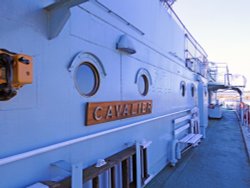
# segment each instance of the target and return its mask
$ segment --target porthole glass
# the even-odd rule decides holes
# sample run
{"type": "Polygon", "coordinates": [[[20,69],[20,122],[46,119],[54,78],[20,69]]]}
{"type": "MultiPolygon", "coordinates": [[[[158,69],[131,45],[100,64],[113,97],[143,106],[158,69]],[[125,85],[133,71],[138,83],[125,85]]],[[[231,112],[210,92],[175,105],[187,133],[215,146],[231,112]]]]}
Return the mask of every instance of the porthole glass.
{"type": "Polygon", "coordinates": [[[143,74],[139,76],[137,84],[138,84],[138,89],[140,94],[144,96],[146,96],[148,92],[149,87],[149,83],[148,79],[146,75],[143,74]]]}
{"type": "Polygon", "coordinates": [[[191,94],[193,98],[195,95],[196,89],[194,84],[192,84],[191,87],[191,94]]]}
{"type": "Polygon", "coordinates": [[[181,95],[184,97],[186,93],[186,85],[184,81],[183,80],[180,84],[181,95]]]}
{"type": "Polygon", "coordinates": [[[75,81],[77,89],[80,94],[84,96],[93,96],[97,91],[99,86],[100,78],[99,80],[99,75],[97,70],[91,63],[87,62],[82,62],[78,67],[75,73],[75,81]]]}

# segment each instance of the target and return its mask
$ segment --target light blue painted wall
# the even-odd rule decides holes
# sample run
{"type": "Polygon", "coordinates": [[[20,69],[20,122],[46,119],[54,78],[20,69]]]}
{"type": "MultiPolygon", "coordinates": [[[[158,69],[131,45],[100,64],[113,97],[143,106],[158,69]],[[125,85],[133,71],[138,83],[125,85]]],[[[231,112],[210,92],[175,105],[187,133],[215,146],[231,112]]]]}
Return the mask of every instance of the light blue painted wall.
{"type": "MultiPolygon", "coordinates": [[[[8,102],[0,102],[0,146],[0,158],[6,157],[75,138],[107,130],[150,118],[190,108],[197,104],[197,99],[191,96],[191,83],[197,84],[194,73],[187,70],[183,62],[168,53],[175,52],[180,58],[184,59],[184,33],[178,27],[158,1],[136,1],[118,2],[101,0],[104,4],[117,13],[145,32],[144,36],[140,35],[130,28],[92,3],[80,5],[95,15],[91,15],[78,7],[72,8],[71,17],[58,37],[52,40],[47,39],[47,27],[46,13],[41,9],[49,3],[28,0],[24,2],[5,1],[0,8],[0,23],[5,26],[0,32],[1,48],[30,55],[34,58],[34,81],[32,85],[27,85],[20,89],[17,96],[8,102]],[[153,113],[148,115],[110,122],[88,127],[84,126],[86,109],[86,102],[131,100],[153,99],[153,113]],[[100,59],[108,75],[101,75],[100,89],[93,97],[82,97],[77,91],[74,84],[73,75],[68,69],[74,58],[80,52],[91,52],[100,59]],[[142,68],[147,69],[152,77],[152,84],[149,89],[148,95],[144,97],[139,94],[135,79],[137,71],[142,68]],[[130,37],[137,51],[135,55],[128,56],[115,50],[115,45],[120,35],[125,33],[130,37]],[[187,93],[185,97],[181,97],[180,83],[183,79],[187,84],[187,93]],[[134,10],[140,10],[135,15],[134,10]]],[[[1,178],[6,181],[0,181],[0,187],[12,187],[25,186],[39,181],[53,178],[60,175],[50,167],[50,163],[60,160],[64,160],[73,163],[81,162],[85,167],[95,163],[97,159],[107,157],[125,148],[125,143],[132,143],[136,140],[146,139],[153,141],[149,149],[149,172],[155,174],[168,162],[170,154],[169,143],[171,141],[173,128],[172,120],[178,116],[173,116],[101,137],[31,158],[0,166],[1,178]],[[9,180],[16,176],[15,181],[9,180]]]]}

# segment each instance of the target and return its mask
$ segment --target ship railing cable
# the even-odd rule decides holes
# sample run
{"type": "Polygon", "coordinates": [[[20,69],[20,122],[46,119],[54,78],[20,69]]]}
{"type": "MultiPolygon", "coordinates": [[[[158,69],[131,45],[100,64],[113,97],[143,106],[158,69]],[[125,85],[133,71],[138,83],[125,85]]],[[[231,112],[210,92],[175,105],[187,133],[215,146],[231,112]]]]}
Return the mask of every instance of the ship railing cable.
{"type": "Polygon", "coordinates": [[[186,54],[192,54],[192,55],[197,57],[197,53],[196,55],[197,52],[199,56],[198,57],[202,59],[203,62],[206,61],[208,55],[207,54],[203,47],[201,46],[190,32],[186,27],[179,17],[178,16],[173,9],[171,5],[173,4],[169,3],[169,0],[160,0],[167,9],[171,14],[173,19],[175,19],[177,24],[184,30],[185,34],[185,38],[188,43],[190,43],[195,50],[195,52],[194,54],[189,51],[191,50],[188,49],[184,50],[188,53],[186,54]]]}
{"type": "Polygon", "coordinates": [[[207,57],[202,51],[195,43],[192,39],[188,34],[185,34],[185,58],[188,59],[197,59],[201,61],[202,62],[206,63],[207,59],[207,57]]]}
{"type": "Polygon", "coordinates": [[[230,75],[227,63],[221,63],[209,62],[209,67],[208,72],[210,80],[211,81],[223,84],[226,86],[230,86],[231,85],[230,80],[230,75]]]}
{"type": "Polygon", "coordinates": [[[208,78],[210,82],[215,82],[219,84],[223,84],[224,86],[231,87],[244,88],[246,85],[247,80],[246,77],[240,74],[234,74],[230,73],[227,63],[221,63],[209,62],[208,67],[208,78]]]}
{"type": "Polygon", "coordinates": [[[53,144],[48,146],[46,146],[22,153],[17,154],[3,158],[0,158],[0,166],[15,162],[21,160],[25,159],[42,154],[52,151],[69,146],[75,144],[99,137],[105,135],[120,131],[151,122],[183,113],[185,113],[191,111],[191,109],[187,109],[183,110],[159,116],[144,120],[129,124],[122,125],[122,126],[111,129],[104,131],[91,134],[87,135],[81,137],[58,143],[53,144]]]}

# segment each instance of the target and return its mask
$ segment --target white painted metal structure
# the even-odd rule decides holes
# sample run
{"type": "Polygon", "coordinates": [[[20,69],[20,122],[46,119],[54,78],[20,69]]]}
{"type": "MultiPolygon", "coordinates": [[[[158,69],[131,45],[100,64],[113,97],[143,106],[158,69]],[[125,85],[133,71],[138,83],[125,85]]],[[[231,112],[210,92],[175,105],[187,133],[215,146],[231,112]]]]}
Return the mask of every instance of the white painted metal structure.
{"type": "MultiPolygon", "coordinates": [[[[147,160],[149,177],[144,181],[144,185],[167,164],[175,164],[180,158],[180,152],[190,143],[182,143],[180,147],[178,142],[188,134],[192,133],[194,120],[198,122],[195,133],[204,136],[207,123],[207,81],[206,74],[207,68],[206,53],[176,16],[170,7],[166,8],[166,1],[138,0],[117,1],[113,0],[68,0],[55,1],[51,0],[35,1],[31,0],[15,1],[2,0],[0,8],[0,19],[1,27],[0,34],[1,48],[7,49],[14,52],[27,54],[33,57],[34,73],[33,84],[25,86],[19,89],[17,96],[7,101],[0,101],[0,187],[7,188],[24,187],[32,185],[39,187],[36,183],[48,180],[57,182],[68,176],[72,177],[72,187],[79,187],[84,181],[84,187],[91,187],[90,183],[85,181],[81,178],[82,170],[94,164],[100,159],[104,159],[132,145],[136,145],[137,175],[137,187],[141,187],[140,178],[141,169],[140,147],[144,148],[145,143],[153,143],[147,148],[148,156],[147,160]],[[152,114],[113,121],[91,126],[85,126],[86,110],[87,102],[128,101],[133,100],[153,100],[152,114]],[[52,165],[58,161],[63,161],[70,166],[70,171],[66,171],[52,165]],[[126,37],[125,50],[117,45],[122,35],[126,37]],[[81,68],[90,74],[78,77],[81,68]],[[92,82],[96,84],[94,89],[90,90],[92,82]],[[190,123],[190,127],[185,126],[190,123]]],[[[107,187],[111,185],[105,174],[101,175],[100,187],[107,187]]],[[[117,173],[117,187],[121,186],[121,174],[117,173]]],[[[191,143],[195,144],[200,138],[191,143]]]]}

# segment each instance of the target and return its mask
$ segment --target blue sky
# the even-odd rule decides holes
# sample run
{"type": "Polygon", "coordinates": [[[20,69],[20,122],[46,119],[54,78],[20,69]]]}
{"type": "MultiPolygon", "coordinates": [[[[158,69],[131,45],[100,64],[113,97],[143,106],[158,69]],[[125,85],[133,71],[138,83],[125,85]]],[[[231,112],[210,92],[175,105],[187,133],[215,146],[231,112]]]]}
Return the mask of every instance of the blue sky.
{"type": "Polygon", "coordinates": [[[248,80],[248,89],[250,89],[250,0],[239,0],[235,1],[231,0],[177,0],[173,6],[173,8],[189,30],[197,40],[204,48],[208,54],[209,61],[228,63],[230,71],[234,73],[244,74],[248,80]]]}

